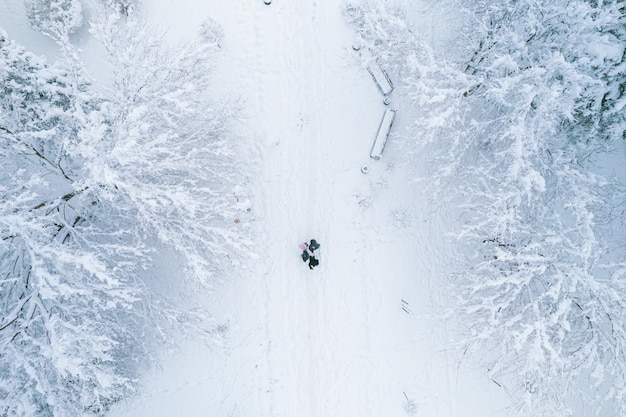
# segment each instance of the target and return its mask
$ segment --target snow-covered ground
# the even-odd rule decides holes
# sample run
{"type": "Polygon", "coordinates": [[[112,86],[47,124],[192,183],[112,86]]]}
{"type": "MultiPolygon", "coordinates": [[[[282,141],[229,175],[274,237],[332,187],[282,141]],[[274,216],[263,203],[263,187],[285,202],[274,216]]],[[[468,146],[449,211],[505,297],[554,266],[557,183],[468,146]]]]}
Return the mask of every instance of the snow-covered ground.
{"type": "MultiPolygon", "coordinates": [[[[226,330],[223,348],[210,348],[190,341],[178,355],[144,377],[139,396],[116,406],[112,417],[170,416],[394,416],[502,416],[508,404],[504,391],[448,343],[455,337],[439,314],[448,301],[441,284],[456,255],[444,237],[454,218],[444,211],[432,213],[411,181],[410,171],[399,162],[403,124],[403,100],[401,86],[395,91],[391,107],[399,110],[392,138],[381,161],[370,160],[369,153],[384,107],[380,93],[352,49],[353,35],[341,16],[341,1],[275,1],[268,7],[262,0],[225,2],[157,0],[145,5],[149,18],[175,37],[192,37],[203,20],[210,17],[225,29],[216,76],[222,94],[244,97],[245,118],[242,131],[257,157],[251,199],[258,254],[245,271],[235,271],[232,278],[206,303],[226,330]],[[321,242],[321,265],[313,272],[299,258],[298,244],[313,237],[321,242]],[[370,168],[366,176],[359,171],[364,164],[370,168]]],[[[432,37],[448,35],[439,24],[432,37]]]]}

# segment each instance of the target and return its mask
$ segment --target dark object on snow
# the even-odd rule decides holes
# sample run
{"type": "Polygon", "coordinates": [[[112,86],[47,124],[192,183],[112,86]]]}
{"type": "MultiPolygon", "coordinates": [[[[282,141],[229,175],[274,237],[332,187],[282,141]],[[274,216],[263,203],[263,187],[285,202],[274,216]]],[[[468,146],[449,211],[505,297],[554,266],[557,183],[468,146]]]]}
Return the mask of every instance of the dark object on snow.
{"type": "Polygon", "coordinates": [[[312,252],[320,248],[320,244],[314,239],[311,239],[309,246],[309,250],[312,252]]]}
{"type": "Polygon", "coordinates": [[[302,252],[301,256],[303,261],[306,262],[308,259],[309,261],[309,255],[308,250],[307,252],[306,250],[302,252]]]}
{"type": "Polygon", "coordinates": [[[319,262],[316,257],[312,255],[309,259],[309,269],[312,270],[313,270],[315,266],[319,265],[319,262]]]}

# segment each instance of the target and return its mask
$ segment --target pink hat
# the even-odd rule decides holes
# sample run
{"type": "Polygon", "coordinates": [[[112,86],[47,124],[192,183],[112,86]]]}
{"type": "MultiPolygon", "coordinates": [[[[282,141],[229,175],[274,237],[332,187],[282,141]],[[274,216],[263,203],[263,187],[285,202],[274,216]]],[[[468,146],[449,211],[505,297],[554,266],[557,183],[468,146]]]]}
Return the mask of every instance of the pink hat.
{"type": "Polygon", "coordinates": [[[308,243],[306,242],[299,244],[299,248],[303,251],[307,250],[308,246],[308,243]]]}

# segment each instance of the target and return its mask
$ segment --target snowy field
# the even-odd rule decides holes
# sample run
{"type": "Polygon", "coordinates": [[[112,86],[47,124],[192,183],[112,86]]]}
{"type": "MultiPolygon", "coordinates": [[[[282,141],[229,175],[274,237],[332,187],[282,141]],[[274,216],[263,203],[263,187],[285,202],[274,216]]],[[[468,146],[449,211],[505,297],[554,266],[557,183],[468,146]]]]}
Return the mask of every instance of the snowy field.
{"type": "MultiPolygon", "coordinates": [[[[345,18],[343,0],[275,1],[268,5],[261,0],[146,0],[137,11],[166,35],[168,42],[192,41],[207,18],[213,20],[223,29],[212,80],[215,95],[238,103],[238,145],[251,155],[247,183],[233,199],[244,209],[229,227],[248,230],[252,243],[249,258],[233,268],[211,293],[198,290],[198,302],[210,311],[219,333],[215,343],[192,337],[181,341],[180,350],[173,355],[169,349],[154,356],[160,358],[140,379],[137,395],[114,404],[110,417],[286,417],[379,416],[480,417],[517,415],[519,405],[511,397],[506,382],[494,379],[481,360],[465,352],[458,342],[464,320],[447,314],[454,297],[449,292],[448,278],[460,269],[460,258],[466,255],[450,236],[461,227],[460,209],[447,201],[433,202],[426,189],[433,174],[433,161],[427,153],[405,158],[415,134],[415,99],[409,95],[396,68],[388,71],[395,88],[388,105],[361,59],[357,35],[345,18]],[[398,112],[381,160],[373,160],[369,155],[383,113],[390,108],[398,112]],[[301,261],[298,245],[313,238],[320,242],[320,265],[312,271],[301,261]]],[[[456,41],[464,21],[447,1],[416,0],[408,17],[437,54],[443,55],[456,41]]],[[[56,43],[30,27],[21,1],[0,0],[0,25],[12,39],[54,63],[60,53],[56,43]]],[[[86,26],[72,36],[92,77],[105,88],[111,81],[110,69],[86,26]]],[[[169,292],[177,293],[177,259],[162,259],[162,274],[169,292]]],[[[610,165],[618,167],[611,175],[626,177],[618,155],[610,165]]],[[[84,1],[85,14],[95,13],[96,2],[84,1]]]]}

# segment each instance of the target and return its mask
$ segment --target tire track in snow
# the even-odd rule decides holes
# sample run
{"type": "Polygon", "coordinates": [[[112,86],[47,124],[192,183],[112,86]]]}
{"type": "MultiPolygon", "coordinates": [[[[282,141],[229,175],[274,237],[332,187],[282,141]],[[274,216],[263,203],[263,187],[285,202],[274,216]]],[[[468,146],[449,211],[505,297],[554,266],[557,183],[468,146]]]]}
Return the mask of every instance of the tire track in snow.
{"type": "MultiPolygon", "coordinates": [[[[301,2],[295,11],[302,21],[299,25],[302,29],[300,33],[302,43],[299,55],[299,64],[302,76],[300,81],[305,93],[300,96],[301,118],[301,130],[304,135],[304,155],[306,170],[306,191],[303,202],[305,206],[307,221],[306,228],[308,235],[322,241],[320,222],[323,208],[318,189],[320,185],[320,162],[321,156],[319,149],[322,139],[319,106],[320,78],[319,50],[315,42],[317,29],[314,25],[316,16],[315,2],[301,2]]],[[[321,382],[318,361],[322,353],[319,348],[320,341],[324,336],[320,331],[318,320],[321,303],[318,290],[323,281],[323,267],[318,267],[316,271],[312,271],[310,276],[305,277],[304,293],[305,311],[304,324],[307,328],[304,350],[304,356],[306,388],[300,392],[306,408],[301,415],[312,417],[325,414],[319,411],[320,403],[323,399],[320,393],[321,382]]],[[[320,262],[324,261],[320,255],[320,262]]]]}
{"type": "MultiPolygon", "coordinates": [[[[293,81],[296,87],[297,111],[293,113],[297,117],[299,158],[304,169],[299,170],[301,177],[299,183],[304,185],[304,193],[298,203],[299,208],[306,218],[303,222],[303,233],[306,238],[314,237],[323,240],[320,235],[320,214],[322,210],[319,197],[320,177],[320,156],[319,147],[323,138],[320,133],[321,117],[318,110],[319,102],[320,80],[318,76],[320,71],[319,50],[314,42],[317,28],[314,26],[316,13],[315,4],[311,2],[298,2],[293,5],[293,17],[297,23],[298,31],[298,41],[291,50],[295,52],[294,74],[298,74],[293,81]]],[[[318,323],[319,309],[321,305],[318,293],[318,288],[322,278],[321,267],[314,271],[304,271],[304,281],[299,283],[301,305],[305,309],[295,316],[294,325],[302,327],[305,331],[302,335],[299,348],[303,354],[297,359],[302,366],[295,382],[300,381],[299,396],[299,415],[312,416],[325,415],[318,410],[322,401],[319,362],[321,352],[319,348],[320,340],[324,341],[324,335],[320,331],[318,323]]]]}
{"type": "MultiPolygon", "coordinates": [[[[307,104],[309,100],[308,78],[303,70],[305,66],[302,56],[308,52],[300,32],[294,37],[293,28],[303,29],[302,19],[307,15],[302,9],[305,4],[297,3],[286,3],[280,11],[282,21],[280,25],[282,46],[281,51],[282,64],[280,69],[285,90],[280,94],[284,98],[285,110],[283,122],[286,138],[284,146],[285,156],[288,168],[285,173],[290,210],[281,218],[289,224],[281,238],[286,245],[284,259],[293,259],[298,238],[308,238],[309,219],[307,195],[310,191],[310,185],[307,180],[311,169],[308,149],[309,139],[307,135],[308,121],[306,117],[308,113],[307,104]]],[[[307,360],[308,338],[310,329],[306,318],[308,297],[302,281],[309,278],[310,271],[297,260],[288,264],[287,273],[276,278],[287,282],[289,295],[286,301],[289,307],[288,328],[285,342],[290,353],[287,362],[276,362],[276,366],[291,369],[286,382],[290,387],[284,398],[287,415],[308,416],[312,406],[309,394],[311,387],[309,378],[311,370],[307,360]]]]}
{"type": "MultiPolygon", "coordinates": [[[[256,91],[246,96],[249,105],[253,108],[258,108],[259,102],[251,102],[251,99],[263,97],[260,80],[266,71],[258,53],[263,34],[259,31],[257,26],[251,26],[248,22],[257,21],[254,17],[254,8],[245,6],[240,2],[236,2],[236,13],[239,32],[243,34],[240,45],[243,49],[242,59],[238,62],[239,66],[249,66],[251,70],[243,71],[243,91],[249,92],[256,91]]],[[[266,358],[271,347],[267,333],[267,326],[262,326],[268,319],[268,302],[269,292],[264,278],[271,272],[263,270],[263,275],[259,276],[261,280],[260,285],[254,282],[258,289],[253,292],[249,305],[257,306],[257,315],[262,318],[263,324],[254,328],[258,331],[265,330],[265,344],[255,366],[255,370],[252,374],[254,391],[253,402],[259,405],[263,404],[262,399],[266,390],[266,385],[271,378],[271,370],[266,358]]],[[[263,149],[261,139],[263,130],[258,128],[250,132],[253,139],[249,142],[255,145],[255,155],[263,155],[263,149]]],[[[273,410],[263,407],[260,411],[262,416],[270,416],[273,410]]],[[[268,207],[263,207],[259,216],[264,217],[268,207]]],[[[264,241],[265,236],[261,235],[264,241]]],[[[254,114],[250,117],[255,118],[254,114]]],[[[261,198],[256,200],[263,201],[261,198]]]]}
{"type": "Polygon", "coordinates": [[[264,192],[262,198],[265,202],[265,232],[267,245],[268,271],[265,283],[267,316],[263,318],[268,346],[265,355],[269,376],[267,395],[262,399],[264,407],[272,417],[297,415],[306,416],[311,408],[305,376],[310,373],[306,357],[306,321],[303,315],[306,301],[302,283],[303,275],[309,273],[296,260],[297,235],[303,232],[301,215],[307,211],[303,187],[307,172],[302,170],[306,155],[300,118],[306,111],[307,92],[303,85],[301,56],[306,51],[302,48],[300,36],[292,37],[293,31],[302,15],[296,4],[276,3],[262,11],[255,24],[265,37],[257,45],[257,55],[267,70],[257,81],[259,88],[258,118],[265,126],[262,153],[263,172],[261,186],[264,192]]]}
{"type": "Polygon", "coordinates": [[[313,85],[311,89],[314,106],[311,113],[315,140],[308,145],[312,148],[310,153],[315,162],[312,194],[309,199],[314,208],[313,212],[317,221],[317,232],[324,245],[322,263],[313,281],[307,281],[307,290],[309,307],[312,311],[309,320],[313,330],[311,347],[309,351],[308,361],[314,369],[313,377],[311,383],[315,384],[312,393],[312,416],[333,415],[337,410],[337,401],[335,396],[340,394],[335,388],[341,379],[337,372],[341,365],[337,363],[337,335],[329,324],[333,321],[331,316],[339,313],[328,292],[328,281],[334,279],[332,272],[333,255],[329,250],[332,237],[332,220],[334,197],[331,180],[328,176],[330,171],[329,162],[330,144],[333,139],[331,109],[328,92],[330,84],[329,63],[325,59],[325,52],[335,39],[327,39],[331,32],[326,8],[338,6],[329,3],[321,4],[317,1],[308,2],[311,11],[310,15],[312,20],[310,37],[311,45],[310,50],[314,51],[311,78],[313,85]]]}

